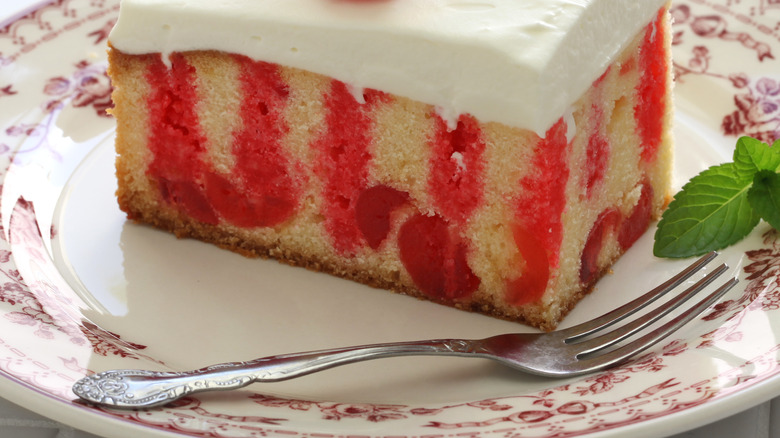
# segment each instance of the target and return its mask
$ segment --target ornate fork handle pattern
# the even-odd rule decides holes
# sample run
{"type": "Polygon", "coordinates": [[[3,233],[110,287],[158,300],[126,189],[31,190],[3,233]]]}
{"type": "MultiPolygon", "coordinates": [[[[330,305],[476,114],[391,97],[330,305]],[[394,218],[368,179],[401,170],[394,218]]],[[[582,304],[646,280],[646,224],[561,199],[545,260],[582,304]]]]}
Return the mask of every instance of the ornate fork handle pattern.
{"type": "Polygon", "coordinates": [[[112,370],[85,377],[73,385],[73,391],[81,398],[94,403],[116,407],[126,408],[159,406],[173,401],[187,395],[205,391],[232,390],[257,382],[271,382],[289,379],[350,363],[393,356],[414,355],[455,355],[464,356],[479,355],[484,352],[481,341],[445,339],[402,343],[378,344],[267,357],[244,362],[223,363],[192,371],[178,372],[135,370],[112,370]]]}

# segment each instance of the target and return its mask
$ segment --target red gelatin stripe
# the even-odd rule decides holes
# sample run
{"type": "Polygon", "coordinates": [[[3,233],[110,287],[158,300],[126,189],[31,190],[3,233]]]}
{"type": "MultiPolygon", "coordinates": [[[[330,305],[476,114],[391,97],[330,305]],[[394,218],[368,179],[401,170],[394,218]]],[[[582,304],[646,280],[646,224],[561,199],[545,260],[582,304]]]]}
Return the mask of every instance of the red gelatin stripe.
{"type": "Polygon", "coordinates": [[[354,254],[366,243],[356,220],[356,202],[367,185],[368,175],[368,164],[372,158],[369,147],[372,141],[373,122],[371,117],[373,108],[378,104],[389,99],[388,95],[369,89],[364,93],[365,103],[359,103],[344,83],[333,80],[324,102],[326,132],[314,142],[314,147],[318,152],[318,166],[316,170],[324,182],[323,193],[324,200],[323,211],[326,229],[331,237],[335,249],[342,254],[354,254]]]}
{"type": "Polygon", "coordinates": [[[473,116],[463,115],[459,118],[456,129],[450,130],[446,122],[438,115],[434,115],[434,133],[431,143],[432,156],[430,160],[430,173],[428,188],[438,212],[448,219],[464,224],[483,200],[483,155],[485,144],[479,124],[473,116]]]}
{"type": "Polygon", "coordinates": [[[611,68],[593,84],[594,92],[594,100],[599,103],[591,105],[590,118],[592,126],[587,148],[586,151],[586,167],[584,171],[586,178],[586,195],[588,199],[592,198],[597,189],[605,178],[611,150],[610,143],[605,131],[605,119],[604,110],[600,105],[603,100],[603,82],[611,68]]]}
{"type": "Polygon", "coordinates": [[[468,247],[453,237],[445,220],[438,216],[428,216],[417,214],[404,223],[399,231],[399,247],[401,260],[417,287],[429,297],[438,300],[453,300],[466,298],[479,288],[480,280],[474,275],[467,262],[468,247]]]}
{"type": "Polygon", "coordinates": [[[532,174],[522,179],[521,183],[522,193],[517,202],[516,212],[518,221],[528,232],[534,234],[548,254],[551,267],[558,267],[559,250],[563,234],[562,215],[566,206],[565,190],[569,178],[570,172],[567,159],[569,150],[569,146],[566,134],[567,128],[565,121],[561,120],[547,132],[547,136],[537,144],[532,161],[532,174]]]}
{"type": "Polygon", "coordinates": [[[371,248],[377,249],[388,236],[391,228],[391,215],[393,211],[407,203],[409,199],[408,193],[399,191],[391,187],[384,185],[378,185],[365,190],[360,194],[357,201],[355,210],[358,227],[371,248]]]}
{"type": "Polygon", "coordinates": [[[667,110],[665,97],[669,79],[669,74],[666,57],[664,35],[661,31],[666,14],[665,10],[661,10],[654,22],[647,26],[645,38],[640,48],[639,66],[641,78],[640,84],[637,89],[638,101],[634,109],[635,117],[637,121],[642,150],[641,157],[646,162],[654,161],[661,143],[664,126],[664,116],[667,110]]]}
{"type": "Polygon", "coordinates": [[[520,305],[533,302],[541,298],[546,288],[550,271],[558,266],[560,249],[563,233],[562,214],[566,207],[565,191],[570,172],[567,159],[569,150],[566,123],[562,118],[548,131],[544,139],[540,140],[536,146],[531,164],[531,174],[521,180],[522,192],[516,203],[516,223],[513,229],[516,244],[526,264],[520,279],[507,283],[507,301],[520,305]]]}
{"type": "Polygon", "coordinates": [[[196,71],[180,54],[173,54],[170,59],[172,67],[165,66],[160,58],[156,57],[150,64],[145,76],[151,88],[147,103],[151,123],[148,142],[152,157],[146,173],[157,182],[162,199],[198,221],[215,225],[219,220],[203,190],[205,176],[203,160],[206,153],[204,147],[206,139],[200,128],[197,115],[195,111],[198,99],[195,87],[196,71]]]}
{"type": "Polygon", "coordinates": [[[159,183],[162,199],[201,222],[217,225],[221,220],[243,227],[262,227],[275,225],[290,217],[297,205],[298,188],[290,176],[289,161],[282,152],[280,142],[287,130],[282,115],[287,96],[286,87],[277,70],[269,64],[253,62],[247,58],[237,58],[241,68],[243,130],[235,134],[233,151],[237,164],[230,175],[217,174],[208,161],[205,135],[200,127],[196,108],[198,104],[195,70],[180,53],[171,56],[171,68],[166,67],[159,59],[151,64],[146,76],[151,86],[149,101],[151,126],[149,142],[153,157],[147,171],[159,183]]]}
{"type": "Polygon", "coordinates": [[[587,198],[591,199],[596,191],[595,189],[602,183],[606,175],[607,166],[609,161],[610,147],[609,142],[606,136],[597,130],[590,136],[587,149],[587,167],[585,170],[587,179],[586,184],[587,198]]]}
{"type": "Polygon", "coordinates": [[[520,225],[515,225],[512,230],[515,243],[525,263],[521,277],[515,280],[509,281],[506,286],[506,298],[509,303],[518,306],[539,301],[544,294],[549,280],[550,272],[549,257],[542,244],[536,236],[520,225]]]}
{"type": "Polygon", "coordinates": [[[280,144],[289,129],[283,115],[287,104],[289,92],[277,66],[263,62],[257,62],[245,57],[234,57],[240,66],[239,80],[241,85],[242,97],[241,109],[242,129],[235,134],[232,152],[236,161],[232,180],[237,182],[232,184],[225,176],[212,175],[213,186],[209,185],[209,196],[222,217],[230,223],[244,227],[266,227],[278,224],[291,217],[298,205],[300,187],[292,176],[293,165],[280,144]]]}

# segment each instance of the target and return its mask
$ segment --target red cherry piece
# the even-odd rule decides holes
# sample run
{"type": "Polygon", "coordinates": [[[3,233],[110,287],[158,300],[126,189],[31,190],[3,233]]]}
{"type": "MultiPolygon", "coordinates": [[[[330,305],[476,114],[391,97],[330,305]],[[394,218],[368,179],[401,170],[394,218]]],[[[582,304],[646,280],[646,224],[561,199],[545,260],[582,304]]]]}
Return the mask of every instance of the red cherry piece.
{"type": "Polygon", "coordinates": [[[438,216],[425,216],[418,213],[403,224],[399,232],[399,246],[401,260],[417,287],[426,295],[436,300],[453,300],[466,298],[479,288],[480,281],[467,264],[468,247],[452,237],[450,230],[444,219],[438,216]]]}
{"type": "Polygon", "coordinates": [[[640,199],[630,215],[623,222],[620,229],[618,237],[618,241],[621,247],[624,251],[628,249],[642,236],[649,226],[652,214],[652,203],[654,195],[653,188],[646,182],[642,184],[640,199]]]}
{"type": "Polygon", "coordinates": [[[582,283],[588,285],[595,281],[596,276],[599,272],[598,259],[604,244],[605,238],[610,230],[614,229],[620,221],[621,217],[620,213],[614,209],[608,209],[600,214],[589,233],[586,242],[581,258],[580,275],[580,279],[582,283]]]}
{"type": "Polygon", "coordinates": [[[357,200],[355,210],[357,225],[371,248],[377,249],[388,236],[391,226],[391,213],[408,202],[409,196],[406,192],[400,191],[385,185],[378,185],[365,190],[360,194],[357,200]]]}
{"type": "Polygon", "coordinates": [[[295,200],[284,197],[275,197],[271,195],[259,195],[249,196],[224,176],[214,173],[209,173],[206,177],[206,190],[211,203],[223,219],[234,225],[248,228],[273,226],[288,218],[297,205],[295,200]]]}
{"type": "Polygon", "coordinates": [[[168,180],[163,177],[158,177],[158,186],[162,197],[164,201],[176,207],[199,222],[215,225],[219,222],[219,219],[213,210],[210,203],[201,189],[193,183],[188,181],[172,181],[168,180]]]}

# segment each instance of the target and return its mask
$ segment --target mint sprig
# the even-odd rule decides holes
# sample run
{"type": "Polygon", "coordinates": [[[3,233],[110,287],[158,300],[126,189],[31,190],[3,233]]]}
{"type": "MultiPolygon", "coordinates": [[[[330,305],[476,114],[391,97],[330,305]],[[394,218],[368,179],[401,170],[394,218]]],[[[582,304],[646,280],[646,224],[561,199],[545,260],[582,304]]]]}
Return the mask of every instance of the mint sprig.
{"type": "Polygon", "coordinates": [[[755,174],[752,188],[748,191],[748,199],[750,204],[759,215],[763,219],[776,229],[780,229],[780,174],[767,170],[761,170],[755,174]]]}
{"type": "Polygon", "coordinates": [[[741,240],[749,234],[762,219],[780,230],[780,150],[780,139],[772,146],[750,137],[742,137],[737,142],[732,162],[711,167],[691,179],[674,198],[663,215],[655,234],[654,254],[659,257],[678,258],[690,257],[725,248],[741,240]]]}

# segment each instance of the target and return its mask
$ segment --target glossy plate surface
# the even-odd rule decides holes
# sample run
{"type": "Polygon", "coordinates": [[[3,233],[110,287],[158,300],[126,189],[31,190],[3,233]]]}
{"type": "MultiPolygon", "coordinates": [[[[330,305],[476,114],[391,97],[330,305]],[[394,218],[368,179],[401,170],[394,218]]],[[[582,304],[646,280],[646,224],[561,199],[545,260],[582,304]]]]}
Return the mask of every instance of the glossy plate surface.
{"type": "MultiPolygon", "coordinates": [[[[531,377],[485,361],[437,358],[399,358],[354,365],[287,382],[251,386],[245,390],[186,398],[176,405],[153,411],[119,411],[99,409],[74,402],[70,386],[88,372],[114,368],[187,369],[281,353],[356,344],[442,337],[474,338],[527,329],[512,323],[461,312],[269,261],[254,260],[126,222],[113,197],[113,120],[104,115],[110,101],[105,59],[106,38],[118,12],[118,0],[61,0],[0,18],[0,225],[0,396],[80,429],[107,436],[171,436],[224,437],[461,436],[485,437],[662,436],[688,429],[748,408],[780,394],[780,236],[763,224],[748,238],[722,255],[742,281],[721,304],[645,355],[620,368],[582,378],[553,380],[531,377]]],[[[674,6],[677,113],[676,187],[707,166],[729,160],[737,136],[747,134],[770,140],[780,135],[780,4],[774,0],[679,0],[674,6]]],[[[563,323],[570,326],[634,298],[688,263],[652,258],[652,232],[648,232],[563,323]]]]}

